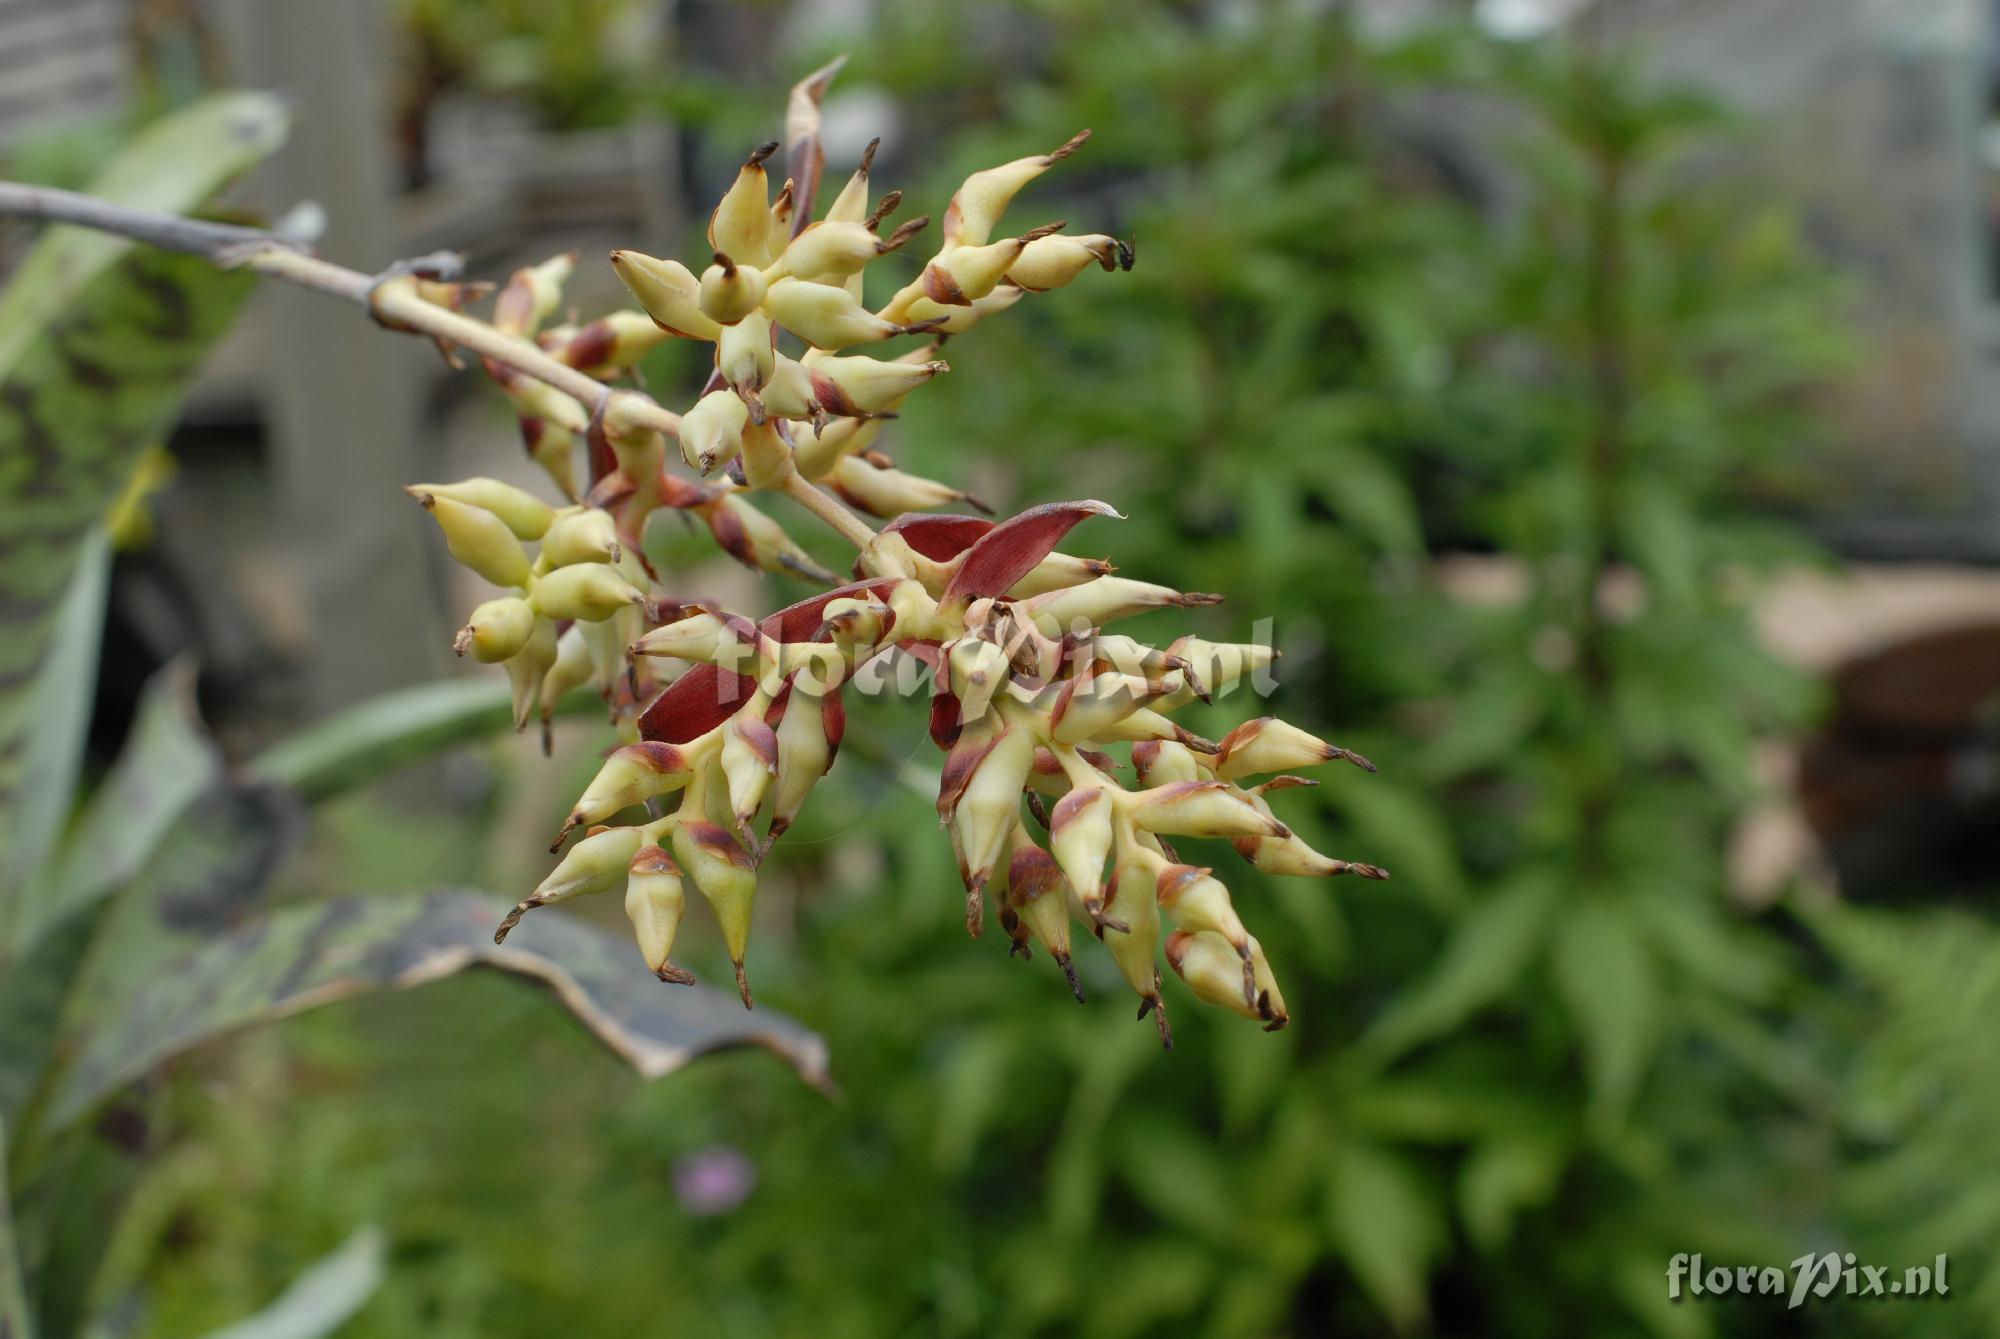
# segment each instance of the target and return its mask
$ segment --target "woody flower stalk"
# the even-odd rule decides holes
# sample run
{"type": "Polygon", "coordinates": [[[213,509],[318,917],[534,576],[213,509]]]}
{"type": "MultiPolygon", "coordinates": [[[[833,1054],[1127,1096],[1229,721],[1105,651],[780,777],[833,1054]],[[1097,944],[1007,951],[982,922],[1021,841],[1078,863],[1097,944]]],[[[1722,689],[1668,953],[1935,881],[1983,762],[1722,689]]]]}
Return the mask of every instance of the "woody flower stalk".
{"type": "Polygon", "coordinates": [[[609,258],[639,307],[552,325],[579,257],[559,256],[511,275],[486,322],[462,310],[488,290],[459,280],[455,256],[424,257],[371,277],[323,261],[283,236],[116,207],[65,192],[0,183],[0,212],[100,227],[361,303],[382,326],[430,338],[456,367],[475,361],[513,405],[526,451],[548,476],[556,501],[489,477],[409,486],[455,559],[496,588],[455,634],[454,650],[507,673],[516,729],[548,722],[563,696],[592,684],[624,736],[555,833],[556,866],[499,925],[499,941],[532,909],[621,887],[643,961],[663,982],[693,981],[671,958],[691,885],[718,920],[744,1003],[758,868],[836,760],[844,728],[843,689],[874,658],[903,653],[930,667],[929,733],[945,755],[936,812],[958,859],[968,931],[981,935],[990,909],[1016,955],[1045,951],[1083,999],[1072,955],[1079,936],[1099,939],[1169,1046],[1161,961],[1201,1000],[1281,1029],[1290,1016],[1267,957],[1214,869],[1182,860],[1176,839],[1222,838],[1258,869],[1277,876],[1386,878],[1383,870],[1317,853],[1285,825],[1272,801],[1316,764],[1368,760],[1271,717],[1249,721],[1213,741],[1180,726],[1175,713],[1271,663],[1275,650],[1185,637],[1159,648],[1103,629],[1132,614],[1220,602],[1116,574],[1108,562],[1059,550],[1073,526],[1118,513],[1099,500],[1048,503],[1000,522],[936,508],[981,505],[955,486],[904,472],[880,448],[882,430],[908,397],[951,369],[944,347],[985,320],[1090,275],[1131,268],[1131,244],[1050,221],[1007,234],[1001,223],[1019,192],[1082,147],[1090,134],[969,176],[943,210],[931,256],[881,304],[867,303],[867,268],[932,234],[925,216],[892,224],[902,196],[872,191],[873,146],[819,217],[819,103],[839,61],[794,88],[782,140],[787,180],[772,191],[777,140],[749,153],[712,215],[698,268],[624,249],[609,258]],[[698,520],[738,562],[824,584],[823,592],[758,619],[682,595],[644,556],[647,524],[667,511],[698,520]],[[632,384],[647,351],[675,338],[712,344],[712,372],[679,414],[632,384]],[[751,498],[780,492],[851,544],[857,557],[844,585],[751,498]]]}

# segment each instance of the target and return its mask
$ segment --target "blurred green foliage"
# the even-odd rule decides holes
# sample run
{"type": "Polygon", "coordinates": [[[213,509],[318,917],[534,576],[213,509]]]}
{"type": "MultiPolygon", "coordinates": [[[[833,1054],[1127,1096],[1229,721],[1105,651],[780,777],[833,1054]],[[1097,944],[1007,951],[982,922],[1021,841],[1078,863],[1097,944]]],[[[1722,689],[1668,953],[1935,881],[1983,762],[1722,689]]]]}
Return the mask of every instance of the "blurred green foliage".
{"type": "MultiPolygon", "coordinates": [[[[1804,250],[1791,217],[1727,170],[1725,122],[1585,46],[1505,47],[1454,29],[1373,44],[1336,16],[1261,4],[1220,8],[1050,3],[885,6],[845,79],[879,81],[953,137],[917,200],[941,201],[964,171],[1098,129],[1088,153],[1016,204],[1015,217],[1136,236],[1134,273],[1097,276],[964,337],[965,372],[916,397],[886,446],[919,473],[968,480],[1005,503],[1103,495],[1134,518],[1092,537],[1131,575],[1232,596],[1197,629],[1224,638],[1267,616],[1287,653],[1274,710],[1374,757],[1383,770],[1285,796],[1280,813],[1317,847],[1392,867],[1388,886],[1231,878],[1293,1001],[1293,1028],[1269,1037],[1169,990],[1179,1048],[1163,1057],[1104,963],[1078,955],[1093,1002],[1077,1009],[1051,964],[964,939],[954,872],[927,798],[897,777],[933,761],[909,712],[858,704],[841,769],[776,855],[761,910],[759,994],[829,1037],[843,1097],[830,1103],[761,1057],[737,1057],[640,1089],[549,1012],[476,980],[431,989],[417,1019],[371,1004],[239,1047],[222,1068],[230,1102],[181,1086],[149,1227],[121,1243],[173,1334],[252,1309],[364,1220],[391,1228],[390,1282],[350,1333],[455,1335],[689,1331],[737,1336],[1312,1335],[1424,1330],[1498,1335],[1767,1334],[1784,1314],[1767,1300],[1667,1302],[1671,1256],[1781,1264],[1812,1248],[1870,1250],[1898,1268],[1945,1249],[1992,1255],[1991,1146],[1975,1096],[1937,1105],[1939,1084],[1986,1092],[1994,1074],[1950,978],[1995,960],[1969,927],[1900,930],[1730,906],[1721,858],[1730,822],[1758,798],[1751,746],[1808,719],[1811,689],[1760,651],[1745,613],[1760,568],[1813,555],[1741,499],[1811,431],[1812,388],[1841,364],[1840,285],[1804,250]],[[747,1154],[757,1182],[739,1208],[704,1218],[675,1191],[676,1173],[717,1143],[747,1154]]],[[[406,880],[520,877],[466,868],[507,838],[500,804],[459,833],[357,810],[336,823],[359,844],[408,853],[406,880]]],[[[1990,1333],[1996,1304],[1967,1283],[1968,1304],[1809,1308],[1781,1321],[1795,1334],[1990,1333]]]]}

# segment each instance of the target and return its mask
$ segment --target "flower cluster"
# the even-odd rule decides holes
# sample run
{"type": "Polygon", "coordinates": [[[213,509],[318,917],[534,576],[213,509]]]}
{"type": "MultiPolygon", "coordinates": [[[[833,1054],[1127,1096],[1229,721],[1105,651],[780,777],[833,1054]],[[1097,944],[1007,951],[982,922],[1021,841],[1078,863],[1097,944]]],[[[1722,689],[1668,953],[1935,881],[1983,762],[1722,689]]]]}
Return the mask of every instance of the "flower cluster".
{"type": "Polygon", "coordinates": [[[746,959],[759,864],[832,764],[844,729],[843,690],[877,656],[911,655],[931,670],[930,733],[945,755],[937,806],[964,880],[968,930],[982,933],[988,896],[1015,952],[1047,951],[1083,998],[1071,957],[1073,923],[1100,939],[1170,1045],[1157,963],[1161,956],[1200,999],[1282,1028],[1289,1015],[1267,959],[1211,869],[1181,861],[1174,838],[1224,838],[1261,871],[1286,875],[1385,874],[1313,851],[1274,814],[1269,796],[1304,781],[1294,769],[1358,756],[1269,717],[1250,721],[1212,742],[1175,723],[1174,712],[1271,663],[1273,649],[1183,638],[1162,649],[1102,629],[1129,614],[1219,601],[1115,575],[1108,563],[1058,552],[1063,536],[1087,517],[1117,514],[1100,501],[1045,504],[1002,522],[926,510],[970,499],[956,488],[901,472],[873,448],[883,424],[916,388],[947,369],[938,347],[984,318],[1097,269],[1130,268],[1132,247],[1107,235],[1067,236],[1059,223],[993,238],[1013,196],[1087,138],[970,176],[943,214],[941,246],[910,282],[873,310],[863,302],[863,270],[922,234],[925,218],[882,231],[900,195],[869,203],[870,152],[819,221],[809,218],[821,166],[815,125],[821,80],[793,94],[791,180],[772,198],[765,166],[775,142],[750,155],[709,221],[712,261],[699,276],[677,262],[619,250],[611,261],[644,310],[548,328],[573,258],[518,271],[500,294],[492,324],[603,383],[619,379],[664,338],[712,341],[715,371],[677,426],[678,453],[701,482],[674,473],[652,400],[610,386],[593,406],[493,359],[486,368],[517,408],[527,449],[570,500],[559,509],[491,478],[409,489],[438,521],[453,557],[507,592],[478,606],[458,635],[457,650],[508,669],[517,728],[593,680],[628,734],[572,808],[552,850],[584,833],[499,929],[501,939],[528,909],[622,886],[643,959],[663,981],[692,981],[670,958],[691,883],[715,912],[747,1007],[746,959]],[[853,580],[760,619],[665,595],[639,544],[648,518],[664,508],[699,515],[727,551],[750,565],[835,582],[746,494],[783,491],[831,523],[859,549],[853,580]],[[841,352],[902,336],[922,346],[894,358],[841,352]],[[820,487],[889,523],[871,531],[820,487]],[[1137,785],[1125,785],[1110,748],[1127,749],[1137,785]],[[590,472],[582,489],[572,473],[580,444],[590,472]]]}

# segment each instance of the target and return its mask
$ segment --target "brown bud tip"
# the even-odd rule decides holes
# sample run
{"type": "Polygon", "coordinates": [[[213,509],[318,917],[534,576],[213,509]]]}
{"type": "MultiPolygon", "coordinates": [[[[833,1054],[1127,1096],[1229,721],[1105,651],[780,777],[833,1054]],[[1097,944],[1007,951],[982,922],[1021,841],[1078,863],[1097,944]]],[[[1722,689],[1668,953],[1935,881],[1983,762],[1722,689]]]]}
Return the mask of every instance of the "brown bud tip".
{"type": "Polygon", "coordinates": [[[859,171],[865,174],[871,170],[873,161],[882,142],[879,136],[871,140],[864,150],[859,163],[859,171]]]}
{"type": "Polygon", "coordinates": [[[1172,604],[1181,607],[1201,607],[1217,605],[1225,601],[1225,596],[1217,593],[1195,592],[1185,592],[1177,595],[1172,604]]]}
{"type": "Polygon", "coordinates": [[[543,904],[539,898],[531,897],[517,904],[503,919],[496,928],[493,941],[497,945],[501,945],[520,921],[527,911],[543,904]]]}
{"type": "Polygon", "coordinates": [[[990,869],[980,871],[968,881],[965,903],[965,920],[968,933],[973,939],[983,936],[984,920],[984,902],[982,890],[990,869]]]}
{"type": "Polygon", "coordinates": [[[772,140],[761,145],[751,153],[743,165],[747,169],[759,167],[775,153],[781,145],[778,140],[772,140]]]}
{"type": "Polygon", "coordinates": [[[1086,997],[1070,955],[1066,953],[1056,953],[1055,957],[1064,972],[1074,996],[1079,1004],[1086,1003],[1086,997]]]}
{"type": "Polygon", "coordinates": [[[696,983],[696,979],[690,971],[669,963],[664,963],[654,971],[658,979],[665,983],[691,986],[696,983]]]}
{"type": "Polygon", "coordinates": [[[748,982],[744,963],[738,960],[734,965],[735,975],[740,997],[747,1011],[754,1009],[754,1004],[751,991],[748,982]]]}
{"type": "Polygon", "coordinates": [[[1047,156],[1048,163],[1053,164],[1069,157],[1080,148],[1092,135],[1093,131],[1087,128],[1078,133],[1047,156]]]}
{"type": "Polygon", "coordinates": [[[736,271],[736,266],[732,259],[725,253],[720,251],[715,251],[712,256],[714,263],[723,269],[725,276],[733,276],[736,271]]]}
{"type": "Polygon", "coordinates": [[[899,190],[892,190],[883,196],[869,216],[863,221],[863,226],[870,231],[874,231],[884,219],[900,205],[903,193],[899,190]]]}
{"type": "Polygon", "coordinates": [[[583,815],[573,811],[565,820],[549,849],[551,854],[557,853],[570,834],[583,820],[583,815]]]}
{"type": "Polygon", "coordinates": [[[1343,758],[1366,771],[1372,773],[1378,772],[1379,768],[1374,763],[1364,756],[1347,749],[1335,747],[1334,756],[1343,758]]]}
{"type": "Polygon", "coordinates": [[[1066,220],[1058,220],[1035,227],[1021,234],[1017,240],[1024,246],[1028,243],[1059,232],[1066,228],[1066,220]]]}
{"type": "Polygon", "coordinates": [[[463,657],[471,647],[473,636],[473,628],[468,625],[459,629],[455,636],[452,645],[456,655],[463,657]]]}
{"type": "Polygon", "coordinates": [[[1388,871],[1382,868],[1368,864],[1358,863],[1350,863],[1349,871],[1363,878],[1380,881],[1387,881],[1391,877],[1388,871]]]}
{"type": "Polygon", "coordinates": [[[919,216],[900,225],[886,238],[879,243],[877,252],[886,253],[898,249],[926,228],[929,222],[929,215],[919,216]]]}

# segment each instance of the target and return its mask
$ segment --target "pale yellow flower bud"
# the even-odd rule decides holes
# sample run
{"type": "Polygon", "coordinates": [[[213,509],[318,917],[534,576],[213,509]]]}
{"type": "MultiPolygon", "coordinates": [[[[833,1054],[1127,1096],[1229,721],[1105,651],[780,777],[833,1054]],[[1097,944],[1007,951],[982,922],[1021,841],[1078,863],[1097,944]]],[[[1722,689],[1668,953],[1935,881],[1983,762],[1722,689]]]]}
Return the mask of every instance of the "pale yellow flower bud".
{"type": "Polygon", "coordinates": [[[718,338],[722,327],[700,309],[699,300],[700,283],[693,273],[678,261],[652,257],[636,251],[620,250],[610,253],[614,270],[655,323],[676,336],[712,341],[718,338]]]}
{"type": "Polygon", "coordinates": [[[679,984],[693,984],[692,974],[668,961],[685,909],[685,893],[680,871],[665,850],[655,845],[639,848],[629,864],[624,906],[646,965],[663,981],[679,984]]]}
{"type": "Polygon", "coordinates": [[[500,586],[522,586],[529,580],[530,563],[520,540],[501,518],[490,511],[433,493],[415,493],[417,500],[439,524],[452,558],[489,581],[500,586]]]}
{"type": "Polygon", "coordinates": [[[1231,785],[1217,781],[1196,781],[1171,784],[1133,794],[1130,809],[1133,821],[1145,831],[1166,835],[1201,837],[1258,837],[1285,836],[1289,830],[1249,797],[1231,785]]]}
{"type": "Polygon", "coordinates": [[[682,418],[679,434],[680,450],[688,465],[705,475],[734,458],[742,449],[744,430],[749,420],[749,406],[733,389],[723,387],[702,397],[682,418]]]}
{"type": "Polygon", "coordinates": [[[774,245],[768,179],[762,163],[778,148],[774,140],[756,150],[745,163],[711,216],[707,235],[712,250],[726,253],[743,263],[761,267],[770,263],[778,247],[774,245]]]}
{"type": "Polygon", "coordinates": [[[1073,237],[1058,235],[1036,238],[1027,244],[1006,274],[1008,281],[1030,291],[1041,292],[1066,286],[1093,263],[1108,272],[1131,264],[1131,249],[1112,237],[1100,233],[1073,237]]]}
{"type": "Polygon", "coordinates": [[[1221,740],[1214,767],[1218,778],[1231,782],[1248,775],[1280,772],[1346,757],[1369,772],[1377,769],[1367,759],[1323,740],[1273,717],[1263,717],[1242,723],[1221,740]]]}
{"type": "Polygon", "coordinates": [[[1019,190],[1055,163],[1075,152],[1091,134],[1087,129],[1051,153],[1026,157],[971,175],[953,196],[942,222],[945,244],[974,246],[986,243],[1010,203],[1019,190]]]}
{"type": "Polygon", "coordinates": [[[756,309],[764,299],[768,284],[762,272],[746,265],[739,265],[726,254],[718,252],[713,263],[700,278],[698,302],[703,313],[723,326],[733,325],[756,309]]]}
{"type": "Polygon", "coordinates": [[[530,589],[529,599],[539,614],[551,619],[575,619],[590,622],[600,621],[629,606],[646,607],[649,603],[647,596],[607,564],[587,563],[558,568],[536,576],[530,589]]]}
{"type": "Polygon", "coordinates": [[[491,477],[478,476],[450,484],[415,484],[407,486],[404,491],[414,497],[420,498],[426,495],[445,498],[490,512],[499,518],[517,538],[530,541],[541,538],[553,520],[556,512],[549,505],[525,490],[491,477]]]}
{"type": "Polygon", "coordinates": [[[750,855],[727,830],[683,809],[683,819],[675,828],[671,839],[674,856],[686,876],[692,878],[712,908],[723,931],[725,946],[736,969],[739,991],[747,1009],[752,1003],[743,963],[751,928],[756,886],[755,865],[750,855]]]}
{"type": "Polygon", "coordinates": [[[543,539],[539,556],[546,568],[558,568],[580,563],[615,563],[622,552],[615,522],[609,512],[600,508],[586,507],[559,517],[549,528],[543,539]]]}
{"type": "Polygon", "coordinates": [[[475,608],[454,641],[454,650],[461,656],[470,651],[476,660],[488,664],[501,663],[519,653],[525,646],[533,630],[536,615],[528,601],[510,596],[484,602],[475,608]]]}

